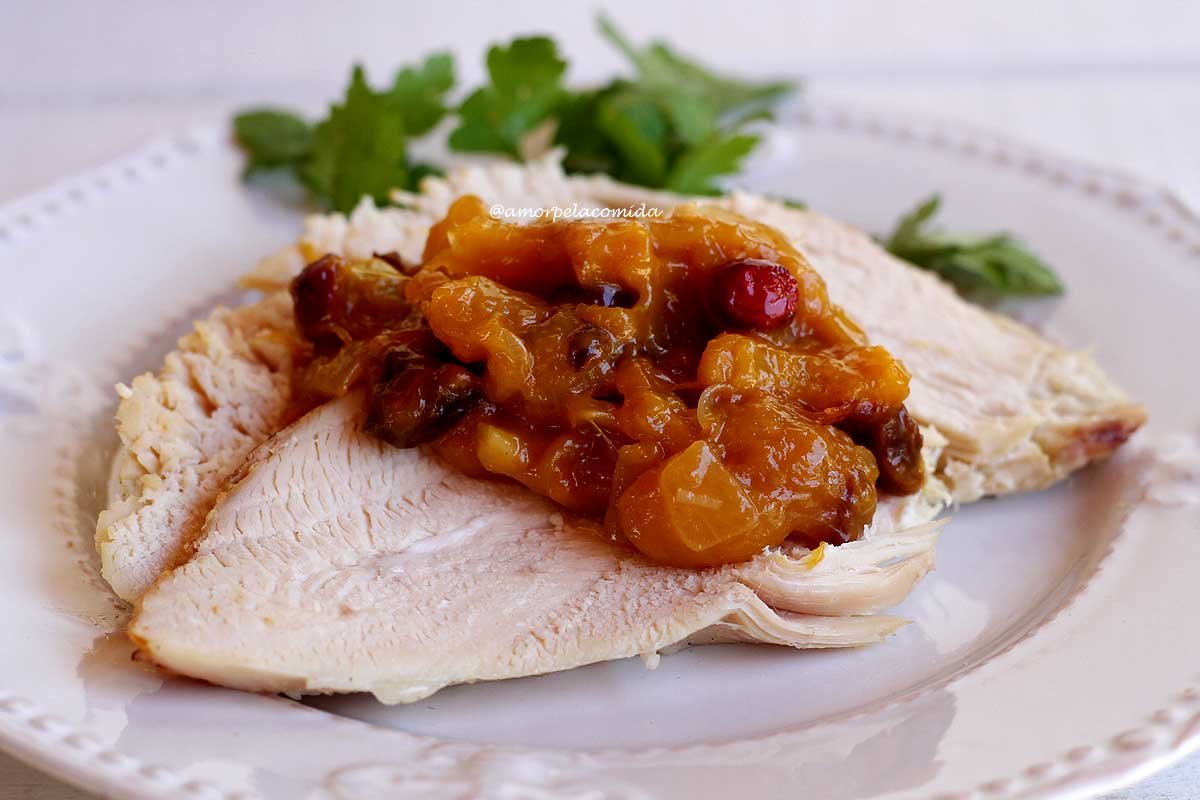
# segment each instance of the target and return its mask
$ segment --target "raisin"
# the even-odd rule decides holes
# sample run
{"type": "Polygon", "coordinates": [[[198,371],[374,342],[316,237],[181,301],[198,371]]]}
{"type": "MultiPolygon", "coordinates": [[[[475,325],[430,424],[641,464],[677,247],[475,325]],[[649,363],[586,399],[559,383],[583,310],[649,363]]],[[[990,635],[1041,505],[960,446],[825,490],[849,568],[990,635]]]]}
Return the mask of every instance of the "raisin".
{"type": "Polygon", "coordinates": [[[337,256],[329,254],[307,265],[291,285],[295,319],[301,335],[318,346],[318,350],[327,349],[330,344],[340,344],[340,339],[334,331],[334,320],[339,314],[338,272],[341,261],[337,256]]]}
{"type": "Polygon", "coordinates": [[[423,366],[429,361],[448,361],[449,354],[444,345],[435,337],[427,326],[422,325],[411,329],[388,333],[381,337],[375,358],[373,379],[375,383],[386,382],[416,366],[423,366]]]}
{"type": "Polygon", "coordinates": [[[590,325],[578,329],[571,337],[568,343],[568,351],[571,362],[576,371],[580,371],[590,364],[605,362],[611,364],[620,349],[614,336],[608,330],[590,325]]]}
{"type": "Polygon", "coordinates": [[[388,264],[401,274],[408,276],[415,274],[420,269],[419,265],[413,266],[407,265],[396,250],[382,253],[377,252],[373,253],[373,257],[388,264]]]}
{"type": "Polygon", "coordinates": [[[840,426],[850,434],[856,442],[869,449],[875,457],[879,471],[878,486],[883,491],[899,494],[910,494],[920,489],[924,481],[924,475],[921,453],[923,439],[918,425],[912,420],[905,407],[901,406],[898,410],[877,413],[867,418],[858,417],[847,420],[840,426]]]}
{"type": "Polygon", "coordinates": [[[447,430],[473,406],[481,394],[481,379],[459,364],[421,361],[375,385],[369,397],[365,430],[397,447],[405,448],[428,442],[447,430]]]}

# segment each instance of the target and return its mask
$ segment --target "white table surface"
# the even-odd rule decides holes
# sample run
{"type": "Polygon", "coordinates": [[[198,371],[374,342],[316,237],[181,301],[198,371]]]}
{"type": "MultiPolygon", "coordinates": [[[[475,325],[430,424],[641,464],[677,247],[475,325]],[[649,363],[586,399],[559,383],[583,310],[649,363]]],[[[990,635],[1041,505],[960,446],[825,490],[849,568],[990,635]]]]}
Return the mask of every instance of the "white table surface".
{"type": "MultiPolygon", "coordinates": [[[[631,35],[663,35],[711,63],[753,74],[806,75],[810,94],[864,106],[916,110],[986,126],[1077,157],[1125,169],[1159,181],[1200,209],[1200,3],[1178,0],[970,3],[953,0],[899,3],[833,0],[784,4],[748,3],[731,15],[718,4],[674,0],[664,3],[610,2],[610,13],[631,35]]],[[[128,151],[157,134],[220,121],[243,105],[272,100],[314,109],[340,89],[351,62],[358,60],[381,82],[395,66],[435,49],[453,49],[459,60],[460,84],[478,79],[484,44],[520,32],[553,31],[570,59],[574,80],[599,79],[618,67],[618,60],[594,34],[589,6],[562,2],[463,2],[434,4],[299,1],[166,3],[143,0],[110,3],[4,0],[0,5],[0,203],[128,151]]],[[[85,796],[0,753],[0,800],[73,800],[85,796]]],[[[1106,796],[1111,800],[1192,800],[1200,795],[1200,755],[1132,788],[1106,796]]]]}

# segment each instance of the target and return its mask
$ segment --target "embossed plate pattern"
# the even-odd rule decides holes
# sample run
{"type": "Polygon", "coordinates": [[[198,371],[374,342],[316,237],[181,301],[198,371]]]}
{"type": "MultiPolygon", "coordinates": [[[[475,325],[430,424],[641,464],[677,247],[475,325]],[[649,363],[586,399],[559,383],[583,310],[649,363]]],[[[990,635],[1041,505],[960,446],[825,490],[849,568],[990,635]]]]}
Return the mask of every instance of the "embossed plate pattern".
{"type": "Polygon", "coordinates": [[[792,797],[966,800],[1079,797],[1135,779],[1200,744],[1200,630],[1192,619],[1200,598],[1200,460],[1196,441],[1200,379],[1188,368],[1200,298],[1200,222],[1167,191],[952,124],[815,106],[773,134],[744,179],[753,188],[786,194],[880,232],[924,193],[943,191],[952,226],[1016,230],[1061,269],[1070,291],[1065,299],[1010,305],[1010,310],[1070,345],[1094,348],[1103,364],[1148,404],[1153,422],[1120,457],[1046,494],[984,503],[957,513],[939,551],[939,568],[900,609],[916,623],[882,645],[851,652],[798,653],[762,647],[697,648],[668,657],[651,673],[635,661],[598,665],[562,675],[452,689],[413,707],[386,708],[359,696],[299,704],[168,679],[133,662],[120,629],[126,611],[98,581],[90,538],[111,446],[112,383],[154,366],[188,322],[218,302],[238,302],[231,281],[258,258],[296,235],[298,214],[237,184],[238,156],[215,130],[176,137],[0,210],[0,258],[7,291],[0,297],[1,539],[8,567],[1,585],[0,746],[68,780],[108,796],[157,798],[580,797],[792,797]]]}

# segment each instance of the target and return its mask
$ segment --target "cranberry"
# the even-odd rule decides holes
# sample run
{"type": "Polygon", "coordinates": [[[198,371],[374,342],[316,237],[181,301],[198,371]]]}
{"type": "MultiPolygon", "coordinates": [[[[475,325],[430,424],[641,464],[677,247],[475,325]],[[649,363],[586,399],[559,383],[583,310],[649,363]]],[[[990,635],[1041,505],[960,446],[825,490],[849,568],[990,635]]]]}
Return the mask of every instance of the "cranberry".
{"type": "Polygon", "coordinates": [[[720,270],[710,285],[710,307],[723,324],[735,328],[765,330],[779,326],[793,317],[797,303],[798,287],[795,278],[785,267],[764,260],[749,259],[733,262],[720,270]]]}

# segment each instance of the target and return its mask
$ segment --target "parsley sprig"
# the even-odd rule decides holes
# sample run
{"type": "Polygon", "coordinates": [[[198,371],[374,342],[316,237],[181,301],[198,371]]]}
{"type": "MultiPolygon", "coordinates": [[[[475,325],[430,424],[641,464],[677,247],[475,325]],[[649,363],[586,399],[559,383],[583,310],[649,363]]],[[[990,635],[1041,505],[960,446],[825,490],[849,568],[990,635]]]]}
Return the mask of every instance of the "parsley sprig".
{"type": "Polygon", "coordinates": [[[601,170],[629,182],[686,194],[711,195],[721,194],[720,178],[740,171],[742,163],[758,144],[761,137],[744,129],[754,119],[769,119],[773,108],[797,88],[795,84],[785,81],[754,83],[721,76],[672,51],[665,43],[655,41],[640,49],[627,40],[608,19],[601,17],[599,25],[602,34],[627,58],[635,72],[633,79],[616,81],[585,98],[572,125],[559,127],[557,142],[566,147],[565,165],[568,170],[593,171],[599,161],[601,170]],[[589,121],[599,136],[578,133],[589,121]]]}
{"type": "Polygon", "coordinates": [[[327,116],[314,125],[291,110],[268,108],[239,113],[234,120],[234,135],[247,154],[246,177],[268,170],[284,170],[297,178],[323,207],[348,213],[364,195],[382,205],[388,203],[390,189],[415,189],[420,178],[437,170],[429,165],[410,161],[407,151],[408,140],[428,133],[448,111],[444,97],[454,84],[453,60],[449,54],[433,54],[419,66],[400,70],[389,88],[379,92],[371,88],[361,67],[355,65],[342,102],[331,107],[327,116]]]}
{"type": "Polygon", "coordinates": [[[488,51],[486,61],[489,82],[471,93],[458,109],[459,123],[449,136],[450,149],[469,152],[497,152],[519,159],[523,156],[522,144],[529,133],[554,114],[568,96],[562,82],[568,63],[558,55],[556,44],[547,37],[516,38],[508,46],[494,45],[488,51]]]}
{"type": "MultiPolygon", "coordinates": [[[[364,196],[386,206],[392,189],[416,190],[421,177],[437,172],[436,167],[409,159],[408,142],[431,133],[447,115],[457,118],[447,143],[455,151],[496,153],[522,161],[531,152],[531,143],[551,141],[565,150],[564,169],[574,173],[605,173],[630,183],[692,195],[720,195],[724,178],[737,173],[761,139],[748,124],[771,117],[773,110],[798,87],[787,81],[751,82],[717,74],[656,41],[638,48],[601,16],[599,32],[625,56],[631,73],[598,87],[574,91],[564,83],[569,65],[550,37],[524,37],[490,47],[486,55],[487,79],[454,108],[447,99],[456,82],[452,56],[436,53],[417,66],[400,69],[387,89],[372,89],[361,67],[355,66],[343,99],[315,124],[292,110],[267,107],[240,112],[234,119],[234,135],[247,154],[244,177],[280,170],[299,180],[322,207],[348,213],[364,196]]],[[[941,200],[935,194],[904,217],[883,244],[896,256],[941,275],[967,294],[1053,295],[1064,291],[1060,280],[1045,263],[1011,235],[968,236],[945,233],[931,226],[941,200]]]]}
{"type": "Polygon", "coordinates": [[[752,83],[718,75],[679,55],[659,41],[640,49],[628,41],[606,18],[599,19],[600,31],[628,60],[635,74],[586,91],[568,91],[562,81],[567,66],[550,38],[515,39],[509,46],[493,46],[486,57],[490,82],[473,93],[459,110],[460,124],[449,137],[452,150],[491,151],[522,158],[522,139],[545,122],[555,124],[555,143],[565,148],[564,166],[569,172],[606,173],[630,183],[690,194],[720,194],[719,178],[738,172],[743,161],[759,142],[758,135],[743,130],[749,121],[769,117],[772,108],[796,88],[791,82],[752,83]]]}
{"type": "Polygon", "coordinates": [[[941,197],[935,194],[922,202],[911,212],[903,216],[891,234],[884,242],[885,247],[896,256],[915,265],[935,272],[966,293],[989,292],[1006,295],[1050,295],[1063,293],[1064,287],[1054,271],[1017,239],[1006,233],[978,236],[945,233],[932,227],[933,219],[940,207],[941,197]]]}
{"type": "MultiPolygon", "coordinates": [[[[486,54],[487,80],[453,110],[458,120],[447,141],[453,151],[499,153],[522,161],[531,135],[542,126],[553,126],[554,142],[565,149],[564,167],[571,172],[603,172],[635,184],[693,194],[720,194],[720,179],[737,172],[760,138],[744,128],[750,121],[769,117],[772,109],[796,87],[788,82],[751,83],[719,75],[655,42],[638,49],[604,18],[599,21],[601,33],[627,57],[634,75],[588,90],[570,90],[563,82],[569,66],[552,39],[543,36],[519,38],[492,46],[486,54]]],[[[348,212],[364,195],[386,205],[390,188],[412,189],[433,168],[408,160],[408,140],[429,133],[450,110],[445,98],[454,85],[454,63],[448,54],[435,54],[420,65],[399,71],[390,89],[373,90],[360,67],[355,67],[343,99],[315,124],[287,109],[267,108],[249,110],[234,117],[235,136],[247,154],[246,177],[268,170],[283,170],[298,179],[324,208],[348,212]]]]}

